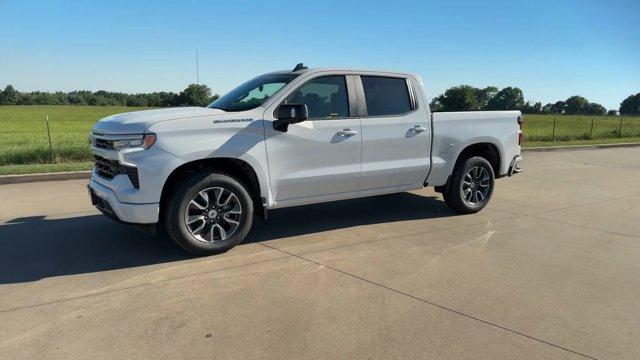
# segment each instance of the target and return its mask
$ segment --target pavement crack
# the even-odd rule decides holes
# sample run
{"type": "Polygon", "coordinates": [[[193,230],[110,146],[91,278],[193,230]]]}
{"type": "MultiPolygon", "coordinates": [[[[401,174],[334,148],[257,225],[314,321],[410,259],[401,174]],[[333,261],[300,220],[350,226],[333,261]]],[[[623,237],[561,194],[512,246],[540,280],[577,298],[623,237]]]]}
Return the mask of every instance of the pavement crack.
{"type": "Polygon", "coordinates": [[[509,328],[505,326],[497,324],[446,306],[427,299],[422,298],[374,281],[322,263],[314,260],[273,247],[260,242],[261,245],[271,249],[276,250],[297,258],[331,270],[356,279],[412,299],[438,308],[455,314],[510,333],[515,334],[540,343],[589,359],[598,360],[597,358],[568,348],[534,336],[526,334],[517,330],[509,328]]]}
{"type": "Polygon", "coordinates": [[[541,177],[530,175],[523,175],[523,177],[526,177],[532,179],[545,181],[556,182],[571,184],[579,185],[590,186],[609,189],[626,190],[626,191],[633,190],[632,188],[622,187],[616,187],[601,185],[575,181],[560,179],[541,177]]]}
{"type": "Polygon", "coordinates": [[[550,210],[546,210],[529,214],[526,215],[530,216],[537,217],[537,215],[545,214],[558,211],[570,209],[580,207],[593,205],[623,199],[625,198],[637,196],[637,194],[629,194],[622,196],[608,199],[590,202],[577,204],[564,207],[550,210]]]}
{"type": "Polygon", "coordinates": [[[640,238],[640,235],[628,233],[618,232],[582,224],[577,224],[565,221],[547,218],[542,217],[533,215],[529,216],[536,219],[548,221],[556,223],[568,225],[580,228],[584,228],[597,231],[608,233],[612,235],[621,236],[625,236],[629,237],[640,238]]]}

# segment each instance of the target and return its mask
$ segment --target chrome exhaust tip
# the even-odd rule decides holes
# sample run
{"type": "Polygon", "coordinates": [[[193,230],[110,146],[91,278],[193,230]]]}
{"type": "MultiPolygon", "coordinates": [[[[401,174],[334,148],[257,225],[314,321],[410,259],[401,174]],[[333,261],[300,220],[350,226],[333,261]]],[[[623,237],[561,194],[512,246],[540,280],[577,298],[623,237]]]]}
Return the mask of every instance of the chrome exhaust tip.
{"type": "Polygon", "coordinates": [[[516,155],[512,160],[509,168],[508,175],[509,176],[522,172],[523,170],[521,166],[522,160],[522,156],[520,155],[516,155]]]}

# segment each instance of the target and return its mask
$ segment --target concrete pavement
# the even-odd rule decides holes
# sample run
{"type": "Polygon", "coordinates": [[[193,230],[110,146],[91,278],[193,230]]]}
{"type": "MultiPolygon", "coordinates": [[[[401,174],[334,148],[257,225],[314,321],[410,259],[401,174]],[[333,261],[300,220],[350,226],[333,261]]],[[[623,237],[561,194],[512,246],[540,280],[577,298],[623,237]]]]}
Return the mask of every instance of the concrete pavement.
{"type": "Polygon", "coordinates": [[[526,154],[524,174],[499,180],[490,206],[477,215],[455,216],[432,190],[272,211],[267,222],[257,221],[247,242],[224,254],[205,258],[191,258],[166,241],[158,240],[99,215],[88,202],[84,180],[0,185],[0,359],[145,358],[284,358],[583,359],[635,359],[640,357],[640,192],[640,148],[609,149],[526,154]]]}

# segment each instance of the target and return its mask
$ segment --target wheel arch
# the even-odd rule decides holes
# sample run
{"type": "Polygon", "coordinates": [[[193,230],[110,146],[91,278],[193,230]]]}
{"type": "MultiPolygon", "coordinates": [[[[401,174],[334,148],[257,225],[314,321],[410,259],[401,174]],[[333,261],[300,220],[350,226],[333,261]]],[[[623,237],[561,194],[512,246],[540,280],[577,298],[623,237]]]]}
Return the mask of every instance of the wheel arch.
{"type": "Polygon", "coordinates": [[[160,211],[162,212],[172,190],[188,175],[196,172],[211,171],[218,171],[229,175],[235,178],[243,184],[247,189],[254,203],[255,214],[265,217],[263,204],[265,195],[258,175],[254,168],[247,162],[241,159],[225,157],[215,157],[195,160],[182,164],[173,170],[166,180],[163,186],[160,199],[160,211]]]}
{"type": "Polygon", "coordinates": [[[495,177],[497,178],[501,177],[501,170],[503,167],[503,152],[500,146],[494,142],[486,139],[474,142],[470,142],[463,146],[461,146],[461,149],[451,161],[447,171],[446,180],[441,183],[442,185],[435,186],[436,193],[445,191],[456,168],[460,163],[469,158],[475,156],[480,156],[486,159],[491,164],[495,177]]]}
{"type": "Polygon", "coordinates": [[[489,141],[480,141],[469,144],[460,151],[457,156],[452,171],[463,161],[470,157],[477,156],[485,158],[491,165],[494,171],[496,178],[500,176],[503,156],[500,147],[493,142],[489,141]]]}

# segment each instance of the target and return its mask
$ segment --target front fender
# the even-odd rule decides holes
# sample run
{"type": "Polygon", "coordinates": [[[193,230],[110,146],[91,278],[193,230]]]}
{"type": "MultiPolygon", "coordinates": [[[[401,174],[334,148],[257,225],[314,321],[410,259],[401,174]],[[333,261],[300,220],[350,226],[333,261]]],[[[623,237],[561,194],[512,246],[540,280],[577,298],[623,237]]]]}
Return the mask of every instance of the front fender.
{"type": "Polygon", "coordinates": [[[266,151],[264,141],[264,120],[255,120],[248,123],[228,123],[212,126],[209,119],[187,119],[180,122],[180,126],[177,130],[175,124],[161,123],[155,125],[148,130],[158,134],[156,145],[180,158],[182,162],[173,168],[167,176],[182,164],[204,159],[225,158],[230,158],[242,160],[251,166],[255,172],[259,182],[261,194],[271,200],[266,151]]]}

